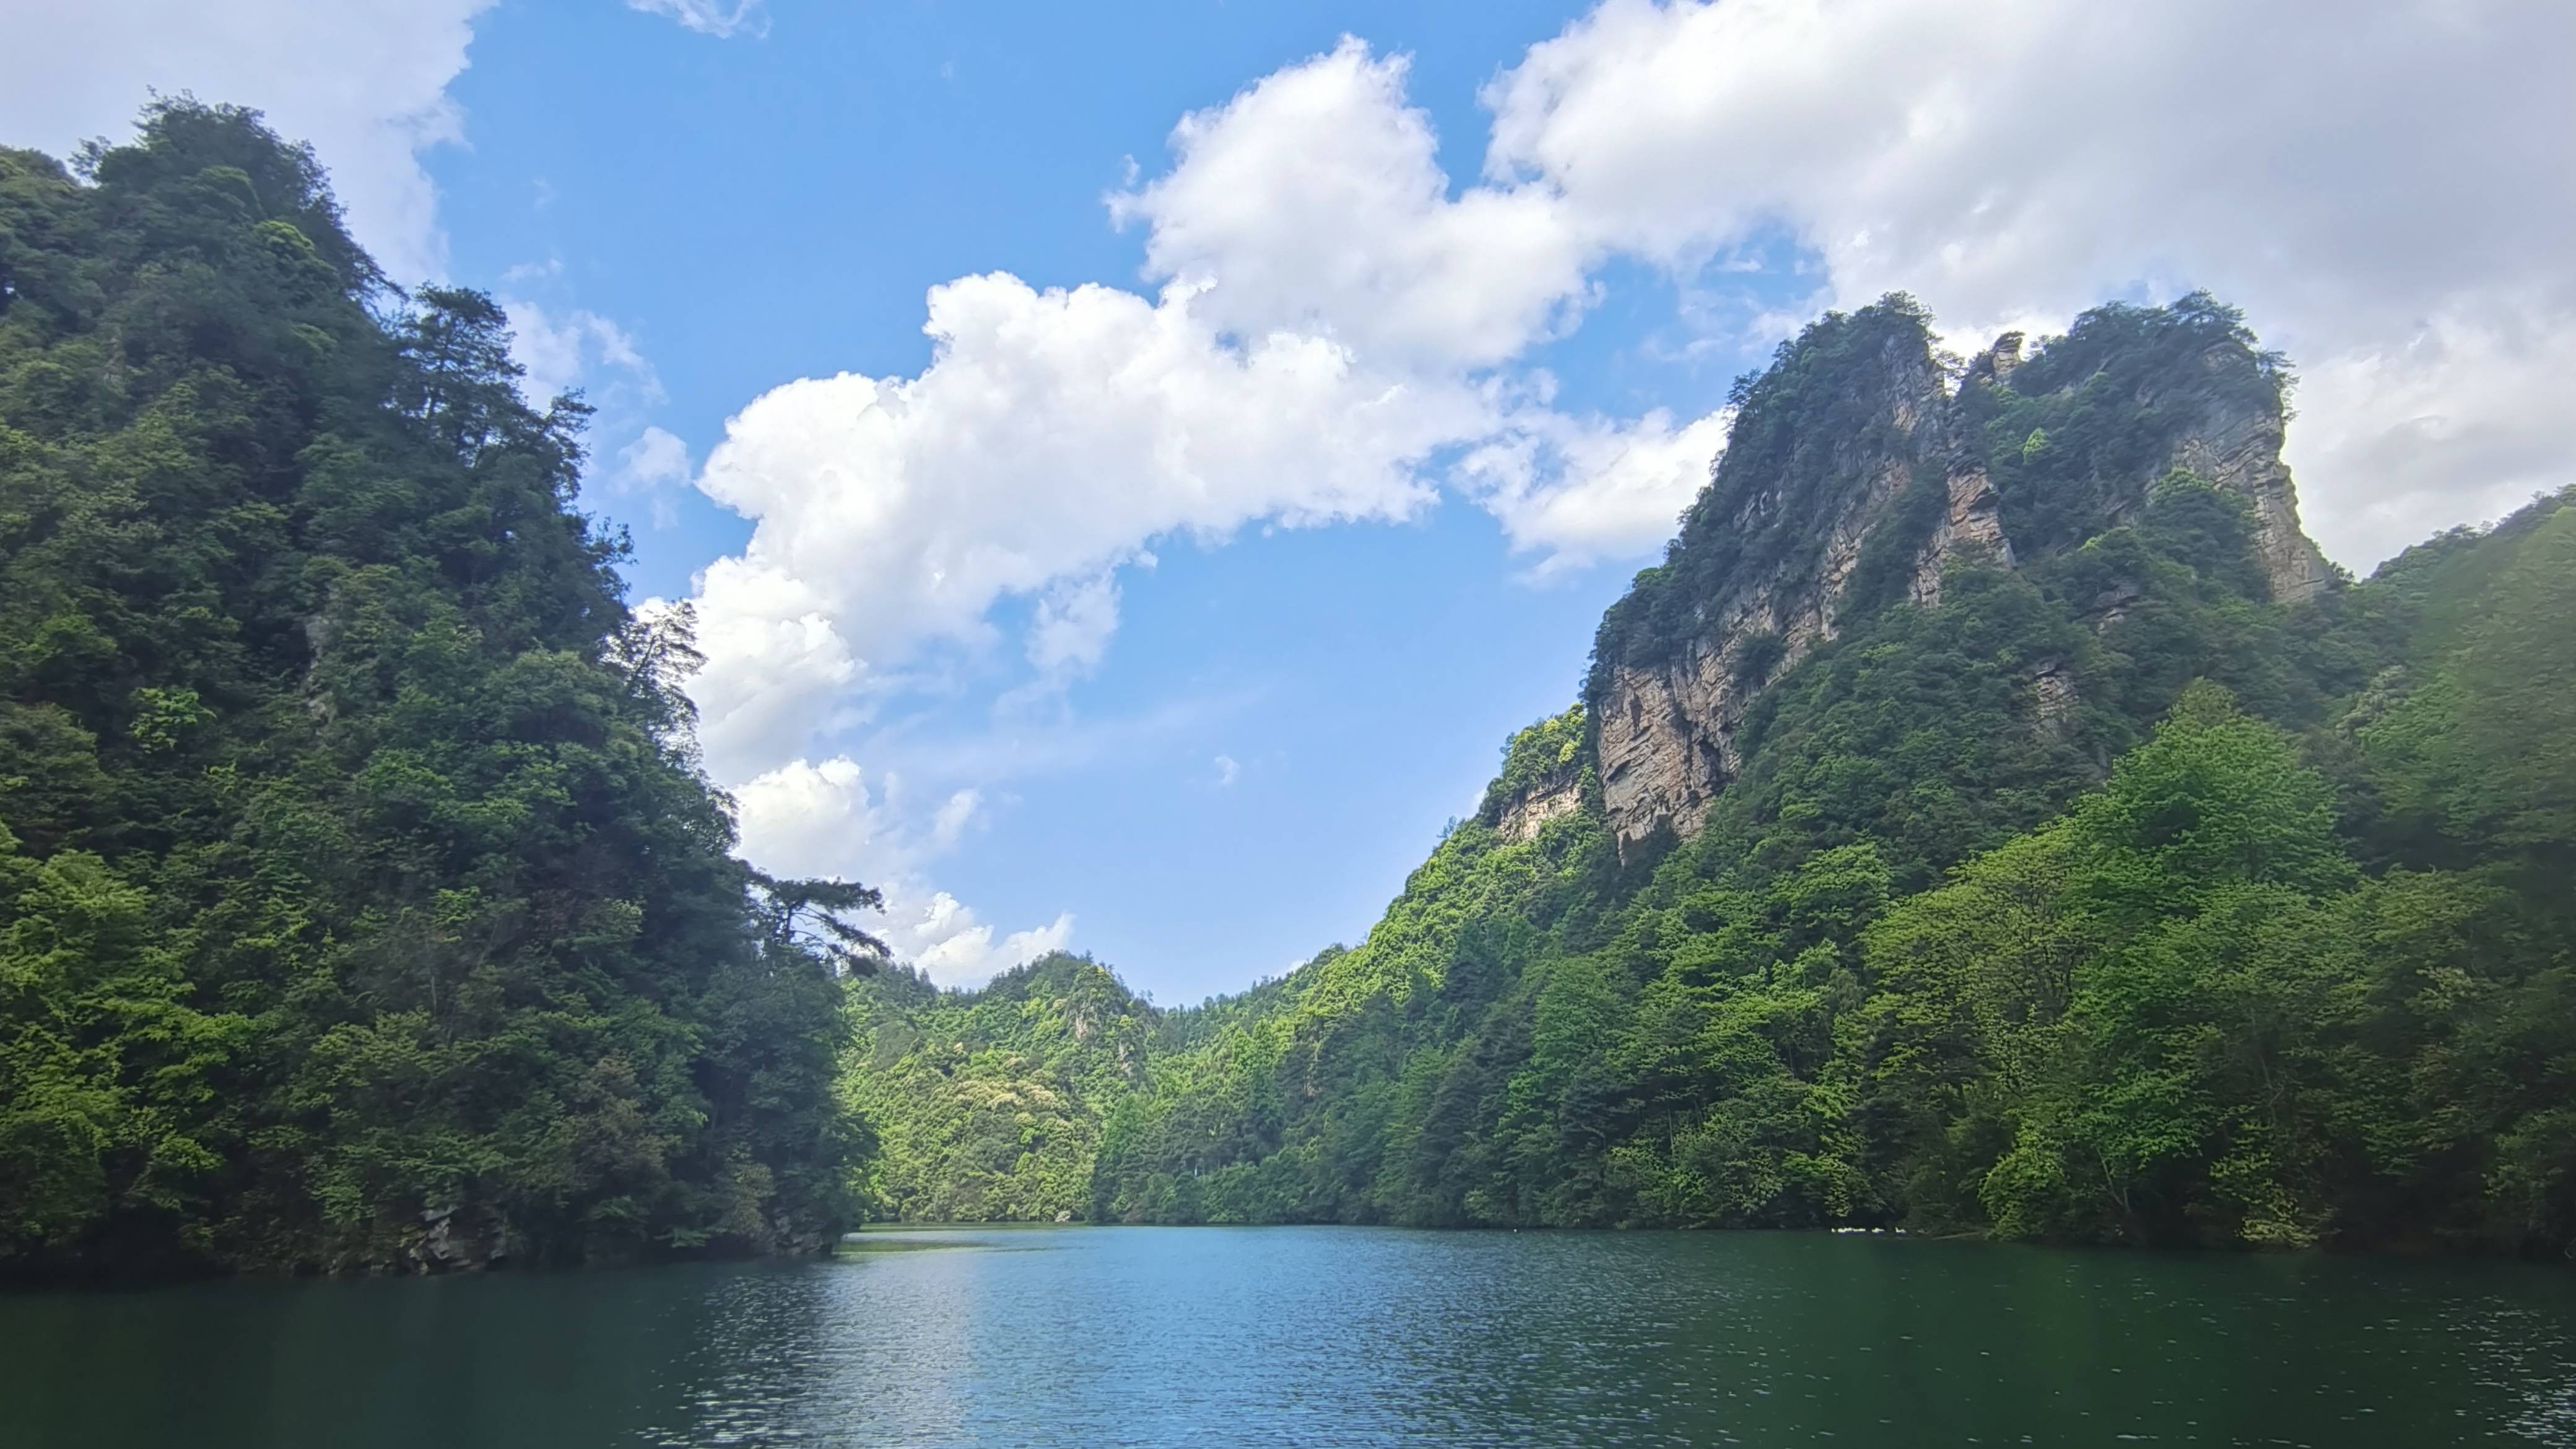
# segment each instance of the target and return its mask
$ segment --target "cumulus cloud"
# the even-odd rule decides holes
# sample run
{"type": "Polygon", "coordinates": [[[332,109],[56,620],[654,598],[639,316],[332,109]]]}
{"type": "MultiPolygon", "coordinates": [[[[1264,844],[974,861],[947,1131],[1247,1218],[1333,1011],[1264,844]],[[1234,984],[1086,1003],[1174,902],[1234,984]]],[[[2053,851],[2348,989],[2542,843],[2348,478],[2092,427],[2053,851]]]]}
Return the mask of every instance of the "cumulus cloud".
{"type": "Polygon", "coordinates": [[[1064,949],[1071,936],[1073,916],[1062,913],[1045,926],[1012,932],[995,941],[993,928],[944,891],[895,914],[884,936],[899,958],[911,961],[943,986],[970,985],[1039,956],[1064,949]]]}
{"type": "Polygon", "coordinates": [[[1723,446],[1731,409],[1679,424],[1668,410],[1655,408],[1631,423],[1524,413],[1510,432],[1475,449],[1463,459],[1457,472],[1520,547],[1546,551],[1535,573],[1541,575],[1602,559],[1631,556],[1673,534],[1678,514],[1698,492],[1723,446]]]}
{"type": "Polygon", "coordinates": [[[922,967],[943,985],[964,985],[1066,945],[1074,919],[1063,913],[1044,925],[1001,934],[951,894],[929,885],[922,872],[929,860],[956,843],[980,809],[976,791],[957,790],[938,803],[925,835],[907,830],[901,781],[884,776],[882,793],[872,790],[863,767],[843,755],[815,763],[798,758],[747,781],[734,790],[743,856],[774,875],[861,878],[886,893],[885,915],[865,923],[902,961],[922,967]]]}
{"type": "Polygon", "coordinates": [[[286,137],[311,141],[328,168],[353,233],[396,281],[408,283],[445,275],[445,245],[437,223],[435,190],[417,160],[425,148],[461,138],[460,118],[445,88],[465,68],[473,21],[489,0],[84,0],[80,3],[13,5],[0,51],[0,137],[65,156],[92,136],[121,140],[151,90],[255,107],[286,137]]]}
{"type": "Polygon", "coordinates": [[[846,721],[835,707],[848,698],[866,671],[827,612],[825,591],[780,569],[729,556],[716,561],[700,576],[698,641],[707,662],[688,687],[701,712],[701,742],[709,768],[720,781],[740,780],[803,748],[809,737],[846,721]]]}
{"type": "Polygon", "coordinates": [[[1096,659],[1116,614],[1108,573],[1154,538],[1177,533],[1217,539],[1256,519],[1288,525],[1407,517],[1433,496],[1419,469],[1431,451],[1480,427],[1487,405],[1472,388],[1374,368],[1333,338],[1282,331],[1236,342],[1196,311],[1194,290],[1174,285],[1155,301],[1101,285],[1039,291],[1006,274],[964,278],[931,290],[925,328],[935,343],[933,363],[916,378],[840,377],[794,381],[761,396],[731,419],[698,478],[703,492],[757,521],[745,551],[706,570],[698,599],[711,666],[698,687],[708,758],[723,773],[797,749],[819,706],[930,639],[983,640],[988,610],[1006,595],[1044,596],[1031,658],[1043,667],[1078,667],[1096,659]]]}
{"type": "Polygon", "coordinates": [[[1821,260],[1828,302],[1853,303],[1901,287],[1963,333],[2065,318],[2109,293],[2205,286],[2247,308],[2257,328],[2306,367],[2308,422],[2291,431],[2311,524],[2332,553],[2364,565],[2424,531],[2571,473],[2565,408],[2530,408],[2530,383],[2563,370],[2576,290],[2564,238],[2576,232],[2576,95],[2563,79],[2576,51],[2576,10],[2544,0],[2467,0],[2354,7],[2327,0],[2186,0],[2146,7],[1998,0],[1968,18],[1928,0],[1609,0],[1491,83],[1490,182],[1546,189],[1593,243],[1682,266],[1769,227],[1786,227],[1821,260]]]}
{"type": "Polygon", "coordinates": [[[1175,166],[1149,185],[1111,198],[1114,217],[1148,223],[1148,274],[1199,291],[1198,312],[1218,327],[1249,336],[1284,328],[1338,338],[1370,357],[1412,365],[1479,366],[1502,362],[1563,325],[1587,294],[1586,247],[1552,194],[1536,186],[1473,187],[1451,200],[1428,116],[1405,103],[1406,57],[1377,55],[1348,37],[1330,53],[1266,77],[1223,106],[1186,116],[1171,135],[1175,166]]]}
{"type": "Polygon", "coordinates": [[[736,0],[730,7],[717,0],[626,0],[630,9],[672,19],[689,30],[719,38],[747,34],[756,38],[768,34],[769,20],[763,0],[736,0]]]}
{"type": "Polygon", "coordinates": [[[770,390],[732,417],[697,480],[706,494],[756,522],[749,545],[704,573],[698,599],[710,664],[697,689],[709,762],[722,779],[762,769],[873,707],[868,693],[930,642],[987,643],[993,606],[1011,596],[1034,601],[1025,653],[1041,687],[1074,678],[1099,662],[1117,623],[1117,569],[1169,534],[1217,540],[1250,523],[1291,526],[1411,517],[1437,494],[1444,457],[1492,439],[1511,443],[1469,482],[1522,546],[1584,559],[1651,548],[1701,479],[1718,430],[1657,415],[1632,424],[1561,417],[1543,405],[1543,387],[1495,367],[1569,325],[1586,299],[1586,250],[1546,188],[1500,185],[1449,196],[1428,118],[1404,102],[1405,63],[1349,40],[1177,125],[1170,171],[1110,199],[1117,218],[1143,224],[1153,297],[1101,285],[1039,290],[1006,273],[966,277],[929,290],[926,312],[934,359],[919,376],[804,378],[770,390]],[[1696,466],[1674,463],[1684,447],[1704,449],[1696,466]]]}
{"type": "Polygon", "coordinates": [[[841,756],[815,764],[799,757],[734,788],[738,829],[746,857],[774,873],[786,876],[820,876],[850,873],[881,877],[909,860],[910,853],[894,839],[858,763],[841,756]]]}
{"type": "Polygon", "coordinates": [[[1215,782],[1220,788],[1232,786],[1240,777],[1240,765],[1236,760],[1226,754],[1218,754],[1213,759],[1213,767],[1215,771],[1215,782]]]}

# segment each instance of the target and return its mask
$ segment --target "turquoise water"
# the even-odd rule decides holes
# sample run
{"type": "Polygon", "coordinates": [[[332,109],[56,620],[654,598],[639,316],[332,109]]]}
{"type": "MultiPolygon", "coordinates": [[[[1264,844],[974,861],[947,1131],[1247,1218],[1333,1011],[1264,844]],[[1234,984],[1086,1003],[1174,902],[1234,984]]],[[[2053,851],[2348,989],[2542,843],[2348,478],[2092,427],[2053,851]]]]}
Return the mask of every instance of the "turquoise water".
{"type": "Polygon", "coordinates": [[[1808,1234],[1420,1233],[1370,1229],[1061,1229],[873,1231],[836,1260],[400,1281],[223,1283],[0,1295],[0,1446],[228,1446],[947,1445],[2311,1445],[2320,1447],[2576,1444],[2576,1273],[2554,1266],[2364,1262],[2303,1256],[2151,1256],[1808,1234]]]}

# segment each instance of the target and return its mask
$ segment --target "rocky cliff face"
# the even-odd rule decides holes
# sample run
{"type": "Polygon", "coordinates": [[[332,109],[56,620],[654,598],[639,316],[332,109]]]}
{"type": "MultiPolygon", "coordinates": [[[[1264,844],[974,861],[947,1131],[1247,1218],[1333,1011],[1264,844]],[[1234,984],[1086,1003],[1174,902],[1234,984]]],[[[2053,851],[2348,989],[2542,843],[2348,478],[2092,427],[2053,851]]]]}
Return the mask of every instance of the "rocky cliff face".
{"type": "MultiPolygon", "coordinates": [[[[2028,552],[2010,536],[1966,389],[2009,390],[2022,363],[2019,334],[2008,334],[1973,361],[1955,394],[1936,363],[1920,313],[1894,302],[1812,328],[1744,397],[1729,447],[1669,555],[1605,621],[1587,694],[1603,807],[1625,859],[1664,833],[1685,839],[1700,829],[1710,804],[1744,766],[1737,739],[1749,707],[1770,681],[1837,633],[1845,611],[1891,603],[1938,604],[1945,570],[1966,562],[2011,567],[2028,552]]],[[[2141,512],[2150,488],[2171,469],[2185,469],[2246,500],[2256,525],[2256,545],[2275,599],[2310,598],[2331,580],[2324,558],[2300,530],[2291,479],[2281,460],[2281,409],[2176,377],[2167,398],[2145,387],[2132,406],[2163,444],[2146,462],[2082,485],[2104,499],[2095,531],[2141,512]]],[[[2074,707],[2072,675],[2051,662],[2033,686],[2034,725],[2054,729],[2074,707]]],[[[2234,353],[2205,355],[2201,366],[2245,365],[2251,354],[2233,340],[2234,353]]],[[[2095,384],[2091,376],[2054,385],[2060,393],[2095,384]]]]}
{"type": "Polygon", "coordinates": [[[2016,555],[2002,528],[1998,496],[1984,468],[1963,459],[1955,462],[1946,475],[1943,512],[1917,555],[1908,598],[1924,607],[1938,605],[1943,572],[1954,562],[1976,560],[2011,567],[2016,555]]]}
{"type": "Polygon", "coordinates": [[[2279,410],[2215,406],[2202,408],[2169,449],[2166,468],[2187,470],[2246,500],[2256,523],[2256,543],[2274,599],[2288,603],[2312,598],[2327,587],[2331,574],[2323,554],[2301,529],[2293,483],[2281,456],[2284,443],[2284,420],[2279,410]]]}
{"type": "Polygon", "coordinates": [[[1566,774],[1536,782],[1508,797],[1501,808],[1495,829],[1505,839],[1518,844],[1534,839],[1542,826],[1549,821],[1575,812],[1581,807],[1582,795],[1580,776],[1566,774]]]}
{"type": "Polygon", "coordinates": [[[1688,606],[1691,626],[1662,659],[1612,663],[1595,710],[1595,747],[1605,809],[1624,857],[1664,831],[1683,838],[1697,832],[1711,800],[1743,767],[1736,738],[1748,707],[1768,683],[1834,635],[1868,544],[1890,526],[1910,488],[1939,489],[1937,520],[1913,551],[1905,571],[1907,592],[1917,599],[1937,599],[1941,571],[1952,559],[1971,553],[2009,556],[1990,483],[1963,446],[1942,376],[1919,326],[1897,326],[1846,348],[1820,386],[1844,389],[1847,406],[1836,409],[1843,436],[1774,438],[1768,456],[1723,458],[1701,507],[1723,500],[1723,514],[1693,517],[1666,568],[1678,567],[1696,529],[1706,538],[1820,540],[1819,547],[1775,547],[1735,564],[1688,606]]]}
{"type": "Polygon", "coordinates": [[[1617,667],[1608,699],[1598,714],[1597,750],[1605,806],[1624,856],[1664,828],[1683,838],[1696,832],[1710,800],[1742,767],[1735,737],[1750,704],[1770,679],[1834,635],[1836,611],[1859,557],[1868,524],[1903,478],[1904,465],[1888,459],[1888,466],[1832,529],[1815,572],[1764,576],[1718,604],[1705,634],[1684,642],[1679,657],[1661,665],[1617,667]]]}

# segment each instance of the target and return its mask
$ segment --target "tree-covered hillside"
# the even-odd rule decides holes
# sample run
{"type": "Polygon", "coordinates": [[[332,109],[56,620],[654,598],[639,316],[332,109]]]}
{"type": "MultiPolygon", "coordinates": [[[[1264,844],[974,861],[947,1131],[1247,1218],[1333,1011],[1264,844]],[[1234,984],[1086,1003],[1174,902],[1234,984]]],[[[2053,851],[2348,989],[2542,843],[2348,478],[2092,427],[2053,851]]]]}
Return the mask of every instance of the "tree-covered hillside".
{"type": "Polygon", "coordinates": [[[636,616],[614,569],[624,545],[575,511],[584,407],[523,401],[502,314],[486,296],[432,287],[401,296],[348,237],[310,152],[280,143],[250,113],[180,101],[152,106],[132,144],[90,149],[70,169],[36,152],[0,150],[0,1268],[22,1271],[246,1267],[352,1269],[813,1246],[845,1221],[858,1128],[834,1091],[846,939],[814,929],[818,910],[865,904],[865,891],[761,881],[732,859],[728,807],[697,772],[681,676],[694,660],[686,615],[636,616]]]}
{"type": "MultiPolygon", "coordinates": [[[[2476,1249],[2557,1254],[2576,1245],[2576,659],[2576,497],[2546,497],[2490,531],[2457,531],[2295,602],[2273,598],[2258,516],[2243,494],[2182,470],[2132,485],[2213,409],[2278,422],[2285,373],[2226,309],[2197,296],[2171,309],[2106,307],[2013,368],[1985,359],[1952,382],[1948,471],[1990,473],[2017,557],[1954,556],[1932,603],[1910,599],[1902,571],[1938,521],[1940,472],[1918,470],[1862,547],[1832,635],[1764,680],[1733,738],[1743,758],[1694,835],[1623,863],[1605,819],[1581,713],[1524,731],[1479,813],[1444,839],[1369,936],[1236,1003],[1163,1015],[1136,1080],[1109,1098],[1084,1214],[1101,1220],[1462,1224],[1880,1225],[2061,1240],[2476,1249]]],[[[1902,300],[1818,325],[1742,388],[1729,471],[1687,516],[1672,553],[1606,621],[1588,692],[1597,708],[1612,666],[1672,657],[1727,578],[1814,550],[1811,538],[1730,533],[1709,520],[1771,508],[1827,511],[1796,490],[1845,488],[1853,422],[1852,379],[1935,368],[1924,318],[1902,300]]]]}
{"type": "Polygon", "coordinates": [[[866,1176],[867,1207],[877,1216],[913,1221],[1051,1221],[1085,1214],[1104,1117],[1140,1076],[1158,1015],[1088,958],[1054,953],[1006,973],[975,993],[944,993],[910,970],[891,969],[853,991],[856,1038],[851,1086],[856,1107],[877,1129],[879,1147],[866,1176]]]}

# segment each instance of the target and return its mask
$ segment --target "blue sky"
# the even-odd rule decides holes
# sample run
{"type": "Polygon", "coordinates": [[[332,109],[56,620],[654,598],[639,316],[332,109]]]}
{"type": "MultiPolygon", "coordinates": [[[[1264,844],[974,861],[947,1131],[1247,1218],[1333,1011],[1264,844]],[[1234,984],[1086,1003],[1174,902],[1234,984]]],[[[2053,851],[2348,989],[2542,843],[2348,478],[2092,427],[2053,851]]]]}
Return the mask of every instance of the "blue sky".
{"type": "Polygon", "coordinates": [[[509,302],[534,385],[581,387],[599,407],[588,505],[632,530],[636,598],[694,603],[711,663],[698,682],[710,773],[740,799],[746,851],[767,866],[886,883],[889,937],[945,981],[966,982],[1057,943],[1094,953],[1166,1003],[1239,988],[1366,929],[1450,817],[1470,811],[1509,731],[1571,702],[1599,612],[1655,553],[1722,442],[1726,386],[1817,310],[1910,289],[1966,348],[2005,326],[2058,327],[2089,302],[2214,287],[2303,368],[2290,452],[2311,532],[2350,567],[2576,476],[2563,379],[2576,370],[2576,105],[2551,59],[2576,52],[2576,18],[2552,0],[2483,0],[2355,14],[2326,0],[2186,0],[2142,10],[2045,0],[1724,0],[1336,5],[1179,0],[1118,6],[691,0],[104,0],[38,15],[0,65],[0,128],[50,150],[118,129],[149,86],[253,104],[320,151],[363,239],[396,275],[484,286],[509,302]]]}

